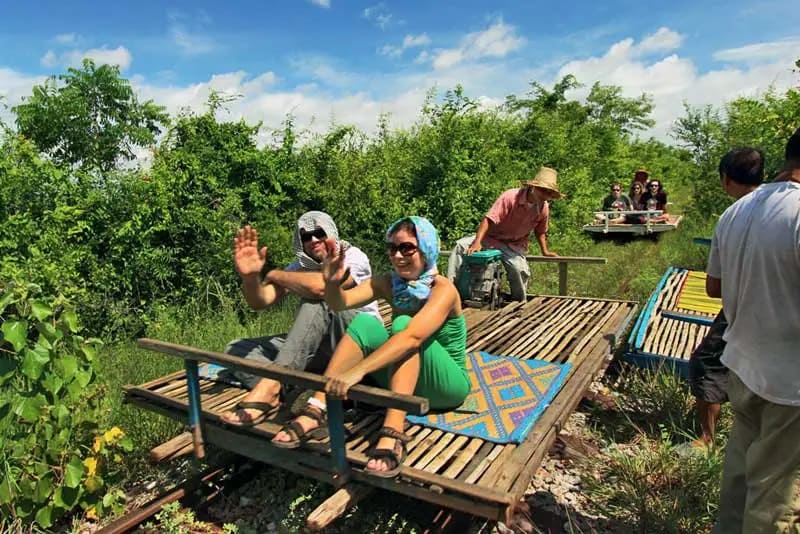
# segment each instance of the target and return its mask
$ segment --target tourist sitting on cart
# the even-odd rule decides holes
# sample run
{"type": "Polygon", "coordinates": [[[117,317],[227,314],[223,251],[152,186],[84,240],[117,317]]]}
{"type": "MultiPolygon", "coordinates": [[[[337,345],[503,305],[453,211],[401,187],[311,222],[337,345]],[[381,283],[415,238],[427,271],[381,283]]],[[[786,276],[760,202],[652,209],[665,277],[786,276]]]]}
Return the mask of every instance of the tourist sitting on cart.
{"type": "MultiPolygon", "coordinates": [[[[246,302],[254,309],[265,309],[275,304],[291,293],[299,297],[300,302],[294,317],[293,325],[287,334],[256,338],[234,340],[225,349],[226,353],[264,363],[273,363],[295,369],[321,372],[326,366],[338,340],[359,310],[332,312],[323,299],[324,291],[321,256],[326,240],[330,240],[337,247],[350,275],[346,283],[352,285],[364,282],[372,276],[369,260],[362,251],[339,238],[336,225],[328,214],[318,211],[309,211],[297,220],[293,240],[293,247],[297,260],[283,269],[270,269],[267,259],[267,247],[259,248],[257,231],[249,226],[240,229],[234,239],[234,265],[242,280],[242,288],[246,302]]],[[[233,376],[251,391],[230,410],[222,414],[222,421],[235,426],[253,426],[275,415],[280,408],[281,385],[278,381],[236,371],[233,376]]],[[[361,311],[370,313],[378,321],[380,316],[376,302],[365,303],[361,311]]]]}
{"type": "MultiPolygon", "coordinates": [[[[348,276],[342,257],[331,244],[327,251],[324,270],[326,302],[335,310],[354,309],[380,297],[392,303],[391,337],[382,322],[369,314],[357,314],[337,347],[324,374],[329,378],[324,391],[336,397],[345,398],[349,389],[369,375],[378,385],[398,393],[428,398],[431,409],[454,409],[463,402],[471,388],[466,366],[466,324],[457,290],[451,281],[437,273],[439,244],[437,232],[430,222],[420,217],[407,217],[392,224],[386,233],[387,251],[393,270],[350,289],[341,286],[348,276]]],[[[389,408],[375,445],[368,453],[367,471],[376,476],[388,478],[398,474],[406,454],[406,445],[410,438],[403,433],[406,411],[389,408]]],[[[296,448],[309,439],[322,439],[327,435],[325,393],[319,392],[312,396],[298,418],[288,423],[273,439],[274,445],[284,448],[296,448]]]]}
{"type": "Polygon", "coordinates": [[[642,195],[641,200],[644,209],[650,211],[658,210],[662,211],[662,215],[651,217],[649,222],[666,222],[670,219],[667,213],[667,193],[663,188],[663,184],[658,180],[653,179],[647,185],[647,191],[642,195]]]}
{"type": "MultiPolygon", "coordinates": [[[[619,212],[624,211],[630,211],[632,207],[631,199],[627,195],[622,193],[620,183],[613,183],[610,192],[603,200],[602,211],[606,212],[615,211],[619,212]]],[[[625,215],[608,215],[604,213],[596,216],[597,222],[600,223],[607,219],[610,224],[621,223],[625,221],[625,215]]]]}
{"type": "Polygon", "coordinates": [[[462,256],[471,254],[484,248],[496,249],[502,251],[502,262],[506,270],[512,299],[518,301],[524,301],[526,297],[527,284],[530,277],[530,268],[525,257],[528,251],[531,231],[535,235],[543,256],[558,256],[548,249],[546,235],[549,222],[549,200],[564,198],[557,188],[557,172],[553,169],[543,166],[534,178],[523,182],[523,187],[508,190],[501,194],[479,225],[476,234],[459,239],[449,258],[447,276],[451,281],[455,281],[462,263],[462,256]]]}

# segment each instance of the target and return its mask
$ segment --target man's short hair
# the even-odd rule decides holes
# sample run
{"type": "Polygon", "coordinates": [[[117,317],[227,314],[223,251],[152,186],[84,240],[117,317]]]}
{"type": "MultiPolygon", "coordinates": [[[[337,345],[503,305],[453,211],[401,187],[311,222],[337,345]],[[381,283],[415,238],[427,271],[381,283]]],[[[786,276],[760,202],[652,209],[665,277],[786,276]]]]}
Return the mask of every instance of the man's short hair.
{"type": "Polygon", "coordinates": [[[785,157],[787,161],[800,161],[800,128],[798,128],[790,138],[787,143],[785,153],[785,157]]]}
{"type": "Polygon", "coordinates": [[[759,185],[763,182],[764,176],[764,156],[762,151],[749,147],[732,149],[722,157],[719,166],[719,170],[720,178],[727,177],[737,183],[743,185],[759,185]]]}

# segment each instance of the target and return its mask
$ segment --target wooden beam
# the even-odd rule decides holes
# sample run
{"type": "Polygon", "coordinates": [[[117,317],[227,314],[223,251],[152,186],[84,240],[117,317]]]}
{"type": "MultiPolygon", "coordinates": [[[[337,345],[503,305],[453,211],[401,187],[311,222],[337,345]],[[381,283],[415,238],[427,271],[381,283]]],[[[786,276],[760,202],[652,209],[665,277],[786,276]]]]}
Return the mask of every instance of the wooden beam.
{"type": "Polygon", "coordinates": [[[567,294],[568,263],[559,263],[559,296],[566,296],[567,294]]]}
{"type": "Polygon", "coordinates": [[[306,523],[307,528],[317,531],[327,527],[331,523],[364,498],[372,493],[374,489],[368,485],[356,483],[351,483],[338,490],[309,514],[306,523]]]}
{"type": "MultiPolygon", "coordinates": [[[[318,391],[324,390],[327,380],[324,376],[303,371],[295,370],[285,367],[257,362],[230,355],[147,338],[139,338],[136,343],[140,348],[159,352],[188,360],[193,360],[218,364],[230,370],[237,370],[301,387],[318,391]]],[[[384,407],[401,409],[415,415],[425,415],[429,409],[429,399],[416,396],[398,394],[384,389],[356,384],[348,391],[348,398],[384,407]]]]}
{"type": "MultiPolygon", "coordinates": [[[[525,259],[530,263],[566,263],[595,264],[607,264],[607,258],[595,257],[582,257],[560,256],[552,257],[536,255],[525,255],[525,259]]],[[[440,257],[448,257],[451,255],[452,251],[440,251],[440,257]]]]}

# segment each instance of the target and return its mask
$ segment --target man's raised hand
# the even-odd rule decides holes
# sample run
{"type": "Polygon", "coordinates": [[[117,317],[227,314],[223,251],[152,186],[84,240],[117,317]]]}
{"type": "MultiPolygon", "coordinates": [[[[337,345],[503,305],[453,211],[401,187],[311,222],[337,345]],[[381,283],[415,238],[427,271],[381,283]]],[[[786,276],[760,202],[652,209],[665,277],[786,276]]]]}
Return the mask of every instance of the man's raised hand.
{"type": "Polygon", "coordinates": [[[336,242],[332,237],[325,240],[325,246],[322,255],[323,267],[322,271],[323,277],[326,283],[333,283],[337,285],[341,285],[350,277],[350,269],[344,267],[344,255],[340,253],[339,248],[336,242]]]}
{"type": "Polygon", "coordinates": [[[265,246],[259,250],[258,245],[258,235],[256,230],[248,225],[238,230],[234,238],[233,249],[233,256],[235,268],[241,277],[249,276],[260,273],[266,261],[268,248],[265,246]]]}

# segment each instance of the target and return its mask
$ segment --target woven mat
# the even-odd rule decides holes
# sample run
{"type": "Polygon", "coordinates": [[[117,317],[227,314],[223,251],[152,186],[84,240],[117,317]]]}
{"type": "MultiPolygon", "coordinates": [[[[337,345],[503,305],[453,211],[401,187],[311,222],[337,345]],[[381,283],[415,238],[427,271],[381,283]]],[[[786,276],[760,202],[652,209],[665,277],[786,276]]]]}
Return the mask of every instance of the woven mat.
{"type": "Polygon", "coordinates": [[[504,356],[497,356],[480,351],[467,354],[467,366],[472,386],[472,390],[463,404],[454,411],[430,414],[426,416],[407,416],[408,420],[414,423],[436,428],[458,434],[479,438],[497,443],[522,442],[560,389],[572,364],[557,364],[534,359],[525,360],[504,356]]]}

